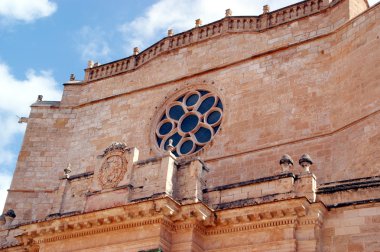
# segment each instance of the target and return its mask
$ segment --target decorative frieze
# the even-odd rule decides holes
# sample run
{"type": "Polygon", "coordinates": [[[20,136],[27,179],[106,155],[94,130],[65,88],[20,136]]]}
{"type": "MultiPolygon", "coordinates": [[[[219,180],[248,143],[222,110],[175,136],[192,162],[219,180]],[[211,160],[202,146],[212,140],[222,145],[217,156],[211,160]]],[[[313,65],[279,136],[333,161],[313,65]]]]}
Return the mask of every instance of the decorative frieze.
{"type": "Polygon", "coordinates": [[[272,228],[283,227],[295,229],[299,227],[310,228],[319,227],[324,219],[322,213],[325,209],[321,203],[310,204],[306,199],[296,199],[248,207],[239,210],[233,209],[219,211],[215,212],[202,203],[183,205],[179,204],[169,197],[164,198],[129,204],[122,207],[113,208],[89,213],[81,214],[79,219],[77,215],[21,226],[25,232],[17,237],[20,243],[25,246],[54,242],[69,239],[127,229],[134,229],[139,227],[160,224],[173,235],[179,232],[186,232],[191,229],[203,236],[211,236],[229,233],[244,232],[252,230],[267,230],[272,228]]]}

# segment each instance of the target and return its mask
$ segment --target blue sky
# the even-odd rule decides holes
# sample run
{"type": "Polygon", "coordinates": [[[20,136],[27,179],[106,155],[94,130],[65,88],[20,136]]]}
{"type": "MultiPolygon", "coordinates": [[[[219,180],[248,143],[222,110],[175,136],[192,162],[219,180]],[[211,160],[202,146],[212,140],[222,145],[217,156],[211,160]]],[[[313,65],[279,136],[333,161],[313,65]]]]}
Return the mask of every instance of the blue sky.
{"type": "MultiPolygon", "coordinates": [[[[136,0],[106,0],[0,0],[0,210],[2,210],[6,195],[6,190],[9,188],[26,125],[17,123],[17,116],[28,116],[30,110],[29,106],[36,100],[38,94],[44,95],[44,100],[61,100],[62,84],[68,80],[70,73],[74,73],[78,79],[83,79],[83,70],[86,66],[88,60],[104,63],[128,56],[132,54],[133,47],[138,46],[142,50],[165,36],[169,28],[173,28],[175,33],[184,31],[193,27],[195,19],[201,18],[204,24],[223,18],[225,9],[231,8],[234,15],[256,15],[261,14],[263,5],[270,4],[271,11],[299,1],[289,0],[278,1],[272,0],[136,0]]],[[[374,0],[369,4],[375,4],[374,0]]]]}

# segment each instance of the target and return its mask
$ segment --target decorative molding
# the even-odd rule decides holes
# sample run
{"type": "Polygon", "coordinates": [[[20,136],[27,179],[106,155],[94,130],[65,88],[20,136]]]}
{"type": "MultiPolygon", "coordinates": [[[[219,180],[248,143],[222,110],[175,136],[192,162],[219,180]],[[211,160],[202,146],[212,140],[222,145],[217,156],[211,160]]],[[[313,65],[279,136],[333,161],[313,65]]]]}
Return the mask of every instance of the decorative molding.
{"type": "Polygon", "coordinates": [[[253,230],[253,229],[257,229],[272,228],[282,226],[295,226],[297,223],[297,218],[288,218],[286,219],[282,219],[270,221],[259,221],[255,223],[223,228],[219,228],[208,230],[206,231],[206,235],[217,235],[221,234],[237,232],[253,230]]]}
{"type": "Polygon", "coordinates": [[[343,207],[359,205],[368,204],[373,204],[380,203],[380,198],[372,198],[374,199],[369,199],[356,201],[344,202],[329,205],[325,206],[329,209],[335,208],[339,208],[343,207]]]}
{"type": "Polygon", "coordinates": [[[77,179],[85,178],[90,177],[94,175],[94,172],[92,171],[88,172],[82,173],[79,174],[71,175],[70,176],[68,179],[69,181],[77,179]]]}
{"type": "Polygon", "coordinates": [[[261,183],[265,182],[274,181],[285,178],[292,177],[294,180],[296,177],[297,176],[293,173],[289,172],[290,173],[284,173],[272,176],[264,177],[256,179],[245,181],[240,182],[236,183],[228,184],[222,186],[218,186],[211,188],[207,188],[203,189],[203,193],[207,193],[209,192],[226,190],[249,185],[261,183]]]}
{"type": "MultiPolygon", "coordinates": [[[[119,230],[124,229],[134,228],[142,226],[157,224],[161,223],[161,218],[156,218],[158,219],[150,219],[137,222],[125,223],[123,224],[106,226],[101,228],[96,228],[78,232],[74,232],[66,234],[53,236],[48,238],[36,239],[37,244],[44,243],[53,242],[55,241],[67,239],[80,237],[84,236],[97,234],[106,232],[110,232],[119,230]]],[[[82,227],[81,225],[77,224],[79,225],[74,225],[74,229],[81,229],[82,227]]],[[[58,232],[62,232],[62,230],[57,230],[58,232]]],[[[87,225],[86,226],[82,226],[84,227],[91,227],[87,225]]],[[[93,224],[96,225],[100,225],[98,224],[93,224]]]]}
{"type": "Polygon", "coordinates": [[[361,189],[375,187],[380,187],[380,176],[374,176],[372,177],[367,177],[354,179],[350,180],[346,180],[331,182],[319,185],[317,189],[317,194],[331,194],[336,192],[361,189]]]}
{"type": "Polygon", "coordinates": [[[169,232],[180,232],[190,229],[196,230],[200,235],[216,235],[220,234],[270,228],[287,227],[295,228],[296,226],[311,225],[320,225],[323,215],[319,214],[324,210],[320,208],[322,205],[317,203],[311,204],[303,198],[265,204],[255,206],[245,207],[244,211],[236,211],[235,209],[223,210],[215,212],[202,203],[198,203],[186,205],[180,205],[169,197],[129,204],[124,206],[49,220],[41,222],[20,226],[24,233],[16,238],[24,245],[36,243],[34,244],[39,244],[52,242],[96,234],[157,224],[165,226],[169,232]]]}

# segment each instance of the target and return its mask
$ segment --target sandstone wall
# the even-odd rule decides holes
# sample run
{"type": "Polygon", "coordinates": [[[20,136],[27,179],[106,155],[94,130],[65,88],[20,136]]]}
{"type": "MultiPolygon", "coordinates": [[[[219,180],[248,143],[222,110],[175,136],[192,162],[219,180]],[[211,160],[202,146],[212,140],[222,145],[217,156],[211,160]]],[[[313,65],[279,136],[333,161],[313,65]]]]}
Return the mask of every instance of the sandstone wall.
{"type": "MultiPolygon", "coordinates": [[[[278,160],[282,154],[288,153],[296,160],[304,153],[308,153],[316,160],[313,169],[320,183],[331,181],[378,175],[379,167],[380,132],[377,126],[380,120],[379,107],[380,39],[380,4],[351,20],[347,20],[364,7],[349,5],[349,1],[343,1],[317,15],[313,15],[260,32],[248,32],[232,33],[173,50],[146,63],[135,71],[96,81],[66,85],[61,104],[35,104],[32,108],[27,130],[5,209],[12,208],[18,213],[18,221],[45,218],[47,210],[53,207],[54,195],[59,186],[59,177],[63,175],[63,171],[70,163],[74,174],[93,171],[98,164],[97,156],[114,141],[123,142],[140,150],[140,159],[146,159],[160,154],[152,137],[158,114],[166,100],[186,89],[206,87],[218,94],[224,104],[224,115],[220,130],[212,142],[199,156],[206,162],[210,169],[205,178],[207,186],[211,187],[278,174],[278,160]]],[[[77,209],[74,205],[65,210],[77,209]]]]}
{"type": "Polygon", "coordinates": [[[353,206],[334,209],[329,212],[322,229],[322,245],[323,243],[322,251],[377,251],[380,247],[380,243],[378,239],[380,230],[379,226],[380,220],[380,209],[377,204],[371,205],[353,206]]]}

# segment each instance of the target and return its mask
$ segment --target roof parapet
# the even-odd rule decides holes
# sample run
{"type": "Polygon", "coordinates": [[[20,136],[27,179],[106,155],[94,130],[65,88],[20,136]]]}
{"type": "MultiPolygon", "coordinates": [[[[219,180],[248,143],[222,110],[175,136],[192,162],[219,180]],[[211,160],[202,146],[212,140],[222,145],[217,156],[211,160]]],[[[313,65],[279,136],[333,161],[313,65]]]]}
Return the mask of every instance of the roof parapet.
{"type": "Polygon", "coordinates": [[[85,81],[93,81],[136,69],[145,63],[165,52],[201,41],[227,33],[242,32],[259,32],[282,24],[291,21],[314,14],[326,9],[330,6],[330,0],[307,0],[270,12],[269,11],[269,6],[263,6],[264,14],[257,16],[230,16],[232,13],[230,9],[226,10],[226,16],[222,19],[202,26],[200,18],[195,21],[195,28],[189,30],[175,35],[168,31],[168,36],[162,39],[153,45],[139,53],[134,47],[134,52],[132,56],[101,65],[95,64],[85,69],[85,81]]]}

